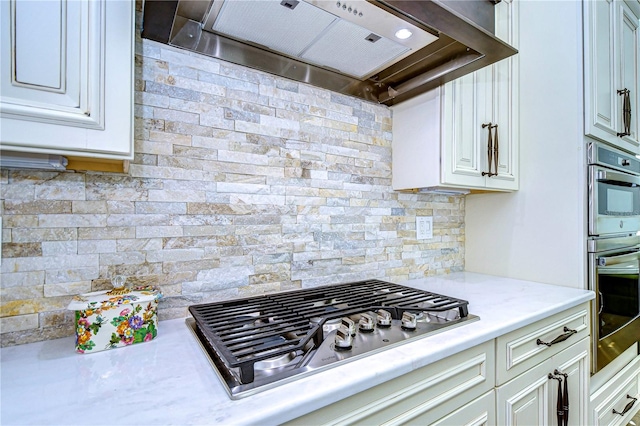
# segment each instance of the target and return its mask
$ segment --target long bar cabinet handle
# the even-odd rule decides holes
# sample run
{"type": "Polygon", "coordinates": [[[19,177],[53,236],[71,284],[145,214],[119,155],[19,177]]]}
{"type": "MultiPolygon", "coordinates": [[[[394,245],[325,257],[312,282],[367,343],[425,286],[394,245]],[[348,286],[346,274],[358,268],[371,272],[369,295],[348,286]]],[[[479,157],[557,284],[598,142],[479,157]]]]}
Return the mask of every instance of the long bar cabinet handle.
{"type": "Polygon", "coordinates": [[[539,345],[544,345],[549,347],[555,344],[562,342],[566,340],[574,334],[577,333],[577,330],[572,330],[565,326],[562,330],[566,333],[561,335],[560,335],[554,339],[550,342],[545,342],[540,339],[537,339],[536,344],[539,345]]]}
{"type": "Polygon", "coordinates": [[[482,176],[486,176],[490,177],[494,175],[491,173],[492,168],[493,152],[493,139],[491,130],[492,126],[491,122],[487,123],[483,123],[482,126],[483,129],[488,127],[487,153],[488,166],[489,172],[482,172],[482,176]]]}
{"type": "Polygon", "coordinates": [[[563,392],[562,387],[563,377],[559,376],[555,374],[549,373],[547,378],[550,380],[557,380],[558,382],[557,399],[556,406],[557,422],[558,426],[564,426],[564,420],[565,414],[563,400],[563,392]]]}
{"type": "Polygon", "coordinates": [[[494,176],[498,176],[499,155],[498,131],[498,124],[493,125],[494,131],[494,165],[495,171],[494,176]]]}
{"type": "Polygon", "coordinates": [[[498,175],[498,164],[499,154],[497,124],[493,125],[490,121],[489,123],[483,123],[481,128],[488,128],[487,152],[488,166],[489,172],[482,172],[482,176],[486,176],[490,177],[498,175]],[[495,172],[496,173],[492,172],[492,168],[495,168],[495,172]],[[492,133],[492,129],[494,130],[495,136],[492,133]]]}
{"type": "Polygon", "coordinates": [[[568,382],[568,374],[555,369],[554,371],[554,375],[558,375],[564,377],[564,387],[562,395],[562,408],[564,412],[563,419],[562,417],[563,422],[562,426],[568,426],[569,410],[568,382]]]}
{"type": "Polygon", "coordinates": [[[560,372],[557,368],[553,372],[548,374],[548,380],[558,380],[557,401],[557,422],[558,426],[568,426],[569,410],[568,381],[568,374],[560,372]]]}
{"type": "Polygon", "coordinates": [[[632,399],[625,407],[622,412],[619,412],[614,409],[613,410],[613,414],[617,414],[621,416],[624,416],[634,405],[637,400],[637,398],[635,398],[629,395],[627,395],[628,400],[629,399],[632,399]]]}
{"type": "Polygon", "coordinates": [[[623,96],[623,110],[622,108],[623,116],[623,125],[624,127],[623,132],[618,132],[617,135],[619,137],[630,136],[631,118],[631,109],[630,90],[626,88],[622,90],[617,90],[617,94],[623,96]]]}

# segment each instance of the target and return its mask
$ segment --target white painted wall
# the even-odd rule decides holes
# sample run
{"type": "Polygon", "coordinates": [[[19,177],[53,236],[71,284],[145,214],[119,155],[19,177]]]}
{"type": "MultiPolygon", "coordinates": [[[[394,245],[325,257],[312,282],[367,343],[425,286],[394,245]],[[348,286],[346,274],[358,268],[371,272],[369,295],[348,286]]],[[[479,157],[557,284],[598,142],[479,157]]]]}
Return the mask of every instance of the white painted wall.
{"type": "Polygon", "coordinates": [[[520,191],[507,194],[474,194],[466,197],[466,270],[586,289],[586,161],[585,140],[583,136],[582,17],[581,1],[547,1],[523,0],[521,4],[520,29],[520,191]]]}

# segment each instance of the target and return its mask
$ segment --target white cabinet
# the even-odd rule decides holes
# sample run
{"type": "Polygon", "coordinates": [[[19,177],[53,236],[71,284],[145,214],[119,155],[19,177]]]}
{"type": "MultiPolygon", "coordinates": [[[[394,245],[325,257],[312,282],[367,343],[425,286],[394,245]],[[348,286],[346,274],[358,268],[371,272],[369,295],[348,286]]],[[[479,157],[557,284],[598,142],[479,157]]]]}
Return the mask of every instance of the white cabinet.
{"type": "Polygon", "coordinates": [[[110,159],[131,159],[133,154],[133,83],[134,1],[82,0],[8,0],[0,2],[1,60],[0,144],[3,150],[48,153],[110,159]]]}
{"type": "MultiPolygon", "coordinates": [[[[589,302],[577,306],[533,323],[427,366],[291,421],[288,425],[327,424],[374,424],[397,425],[401,424],[476,425],[557,425],[558,379],[562,379],[562,397],[567,389],[569,406],[568,425],[588,425],[590,362],[589,323],[589,302]]],[[[634,385],[638,386],[637,376],[634,385]]]]}
{"type": "Polygon", "coordinates": [[[496,341],[498,365],[496,370],[498,386],[530,370],[545,360],[566,349],[573,344],[589,336],[590,326],[590,308],[588,304],[582,304],[509,333],[498,337],[496,341]]]}
{"type": "Polygon", "coordinates": [[[619,372],[609,381],[591,396],[591,406],[589,424],[596,426],[601,426],[605,425],[610,426],[626,425],[633,416],[640,408],[640,369],[640,354],[619,372]]]}
{"type": "Polygon", "coordinates": [[[640,139],[638,123],[640,118],[640,2],[636,0],[597,0],[584,2],[584,49],[585,91],[585,134],[604,141],[636,154],[640,154],[640,139]]]}
{"type": "MultiPolygon", "coordinates": [[[[461,188],[499,190],[518,190],[518,56],[516,55],[448,83],[419,97],[393,107],[393,187],[398,190],[419,188],[452,189],[461,188]]],[[[495,5],[496,21],[496,35],[514,47],[518,48],[518,1],[506,0],[495,5]]]]}
{"type": "Polygon", "coordinates": [[[586,425],[589,388],[589,339],[585,338],[544,361],[503,385],[497,388],[497,424],[504,425],[563,425],[558,416],[558,396],[563,397],[565,387],[567,388],[568,402],[568,411],[563,411],[563,415],[568,415],[568,425],[586,425]],[[561,382],[562,390],[558,389],[561,382]]]}
{"type": "MultiPolygon", "coordinates": [[[[442,134],[443,167],[443,182],[457,186],[476,187],[491,189],[518,190],[517,168],[518,89],[517,80],[518,57],[517,55],[444,85],[442,105],[443,114],[442,134]]],[[[496,35],[518,49],[517,15],[518,3],[514,1],[504,1],[496,5],[496,35]]]]}
{"type": "Polygon", "coordinates": [[[383,424],[390,425],[411,424],[420,425],[429,424],[453,414],[457,424],[483,424],[483,419],[493,419],[494,413],[493,409],[495,377],[495,352],[492,340],[457,354],[365,391],[287,423],[289,425],[332,424],[349,425],[362,425],[383,424]],[[491,401],[492,405],[488,407],[476,401],[479,397],[485,402],[491,401]],[[460,412],[460,407],[466,407],[460,412]]]}
{"type": "Polygon", "coordinates": [[[558,384],[562,386],[561,396],[566,388],[569,402],[568,424],[587,425],[590,366],[589,321],[589,304],[583,304],[502,336],[496,339],[497,424],[522,425],[538,424],[539,425],[559,425],[557,412],[558,396],[558,384]]]}

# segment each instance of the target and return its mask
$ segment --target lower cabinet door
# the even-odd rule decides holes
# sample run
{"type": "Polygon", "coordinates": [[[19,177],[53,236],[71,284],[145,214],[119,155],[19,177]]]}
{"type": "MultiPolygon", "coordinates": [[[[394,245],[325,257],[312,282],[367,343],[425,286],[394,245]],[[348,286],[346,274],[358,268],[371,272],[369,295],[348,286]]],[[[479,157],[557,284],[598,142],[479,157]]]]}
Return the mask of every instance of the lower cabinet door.
{"type": "Polygon", "coordinates": [[[558,414],[559,408],[568,419],[567,425],[587,425],[589,386],[589,339],[585,338],[566,349],[547,359],[503,385],[497,388],[497,425],[561,425],[562,421],[558,414]],[[562,398],[565,388],[567,389],[568,405],[562,398]],[[568,411],[562,410],[563,406],[568,406],[568,411]]]}

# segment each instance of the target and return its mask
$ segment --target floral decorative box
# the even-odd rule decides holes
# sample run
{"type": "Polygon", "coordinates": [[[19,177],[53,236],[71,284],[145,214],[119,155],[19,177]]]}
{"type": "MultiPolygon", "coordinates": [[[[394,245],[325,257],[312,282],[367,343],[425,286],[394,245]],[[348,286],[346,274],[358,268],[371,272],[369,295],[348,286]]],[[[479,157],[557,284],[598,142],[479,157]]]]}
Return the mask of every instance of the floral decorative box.
{"type": "Polygon", "coordinates": [[[158,300],[163,296],[156,287],[148,286],[130,289],[118,288],[108,291],[98,291],[75,296],[67,309],[75,310],[76,340],[76,352],[81,353],[88,353],[121,347],[152,340],[157,336],[157,312],[158,300]]]}

